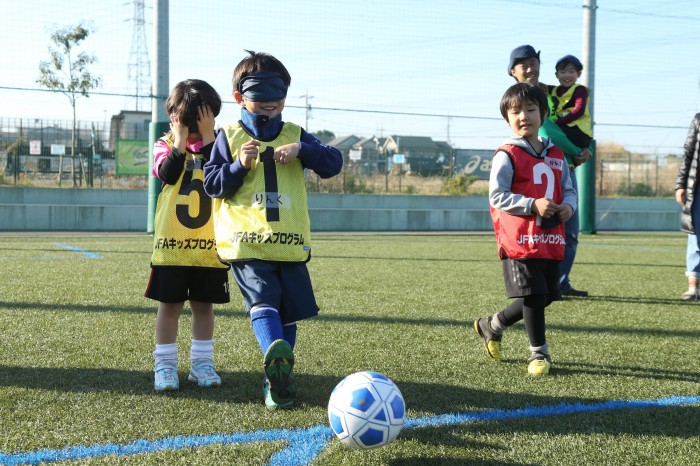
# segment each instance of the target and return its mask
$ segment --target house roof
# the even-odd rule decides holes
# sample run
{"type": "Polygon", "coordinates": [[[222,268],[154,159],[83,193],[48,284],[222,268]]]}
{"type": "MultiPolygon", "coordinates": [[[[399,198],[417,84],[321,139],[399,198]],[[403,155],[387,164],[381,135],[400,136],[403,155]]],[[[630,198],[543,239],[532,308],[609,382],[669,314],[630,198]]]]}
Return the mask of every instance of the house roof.
{"type": "Polygon", "coordinates": [[[452,149],[451,145],[446,141],[435,141],[435,143],[439,151],[445,151],[449,153],[452,149]]]}
{"type": "Polygon", "coordinates": [[[343,149],[349,149],[357,142],[362,138],[354,135],[348,135],[346,136],[340,136],[333,139],[327,143],[327,144],[336,148],[340,150],[343,149]]]}
{"type": "Polygon", "coordinates": [[[413,136],[393,135],[389,137],[393,140],[393,141],[399,148],[399,150],[410,149],[419,149],[436,150],[437,148],[435,141],[432,140],[432,138],[424,136],[413,136]]]}
{"type": "Polygon", "coordinates": [[[374,149],[381,148],[384,144],[387,138],[381,137],[377,137],[373,136],[368,138],[362,138],[353,145],[353,147],[357,148],[359,147],[369,149],[374,149]],[[378,140],[375,142],[375,138],[378,140]]]}

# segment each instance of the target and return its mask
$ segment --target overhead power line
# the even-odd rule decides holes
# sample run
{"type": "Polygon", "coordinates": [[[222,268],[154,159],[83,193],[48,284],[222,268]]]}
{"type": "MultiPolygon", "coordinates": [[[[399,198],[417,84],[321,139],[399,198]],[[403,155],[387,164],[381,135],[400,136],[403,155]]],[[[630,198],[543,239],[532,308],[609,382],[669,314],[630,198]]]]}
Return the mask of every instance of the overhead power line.
{"type": "MultiPolygon", "coordinates": [[[[474,120],[502,121],[502,118],[481,116],[411,112],[359,109],[335,107],[328,107],[314,106],[313,110],[321,110],[339,112],[347,112],[373,114],[401,116],[409,116],[433,118],[444,118],[474,120]]],[[[687,129],[687,126],[667,125],[657,125],[626,123],[615,123],[595,122],[595,126],[624,127],[649,128],[664,129],[687,129]]],[[[150,98],[155,97],[152,95],[136,95],[125,93],[113,93],[97,91],[90,91],[87,95],[96,95],[120,97],[131,97],[150,98]]],[[[23,91],[42,92],[59,93],[62,91],[39,88],[25,88],[5,86],[0,86],[0,89],[23,91]]],[[[285,108],[307,109],[307,105],[290,105],[286,104],[285,108]]],[[[222,100],[223,103],[235,104],[235,101],[222,100]]],[[[165,99],[168,96],[158,96],[165,99]]]]}

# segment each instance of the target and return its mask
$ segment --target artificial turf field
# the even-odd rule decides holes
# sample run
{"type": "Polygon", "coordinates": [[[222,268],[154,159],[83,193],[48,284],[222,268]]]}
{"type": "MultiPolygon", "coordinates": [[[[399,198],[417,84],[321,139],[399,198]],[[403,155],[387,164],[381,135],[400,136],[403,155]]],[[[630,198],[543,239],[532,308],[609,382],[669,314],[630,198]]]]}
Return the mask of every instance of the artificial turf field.
{"type": "Polygon", "coordinates": [[[591,291],[590,298],[559,301],[547,308],[547,334],[554,362],[550,376],[538,380],[527,377],[528,342],[523,325],[514,326],[503,338],[504,363],[491,363],[471,327],[472,320],[506,306],[501,270],[492,234],[410,235],[315,235],[310,270],[322,314],[299,325],[295,372],[299,397],[294,410],[268,411],[261,400],[262,358],[233,280],[232,303],[216,307],[215,362],[224,386],[205,390],[187,384],[190,315],[187,308],[181,319],[179,338],[181,391],[164,394],[152,391],[155,302],[142,298],[149,274],[151,239],[148,235],[6,235],[0,238],[0,464],[36,464],[58,460],[62,464],[198,464],[433,465],[700,464],[700,303],[679,300],[685,286],[685,234],[620,234],[583,235],[572,276],[574,286],[591,291]],[[380,371],[396,382],[406,400],[407,418],[403,431],[391,445],[370,451],[351,451],[334,438],[328,426],[326,407],[332,389],[345,375],[362,370],[380,371]]]}

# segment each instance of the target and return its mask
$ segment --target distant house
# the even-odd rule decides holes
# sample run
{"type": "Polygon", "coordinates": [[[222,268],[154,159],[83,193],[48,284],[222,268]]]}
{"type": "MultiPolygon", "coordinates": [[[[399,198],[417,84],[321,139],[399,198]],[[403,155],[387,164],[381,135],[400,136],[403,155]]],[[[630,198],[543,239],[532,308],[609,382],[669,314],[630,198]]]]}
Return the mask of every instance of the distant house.
{"type": "Polygon", "coordinates": [[[109,150],[114,150],[116,144],[116,140],[120,139],[133,140],[149,140],[149,130],[152,114],[150,111],[141,111],[123,110],[118,114],[112,116],[110,126],[109,150]]]}
{"type": "Polygon", "coordinates": [[[347,170],[347,167],[353,163],[356,151],[353,149],[353,145],[360,141],[363,138],[353,135],[349,135],[345,136],[340,136],[336,137],[326,144],[332,146],[340,151],[343,156],[345,170],[347,170]]]}
{"type": "Polygon", "coordinates": [[[442,174],[445,163],[449,163],[451,156],[450,152],[451,148],[448,143],[432,141],[432,138],[424,136],[413,136],[391,135],[385,140],[384,149],[388,154],[403,154],[410,171],[425,176],[442,174]]]}
{"type": "Polygon", "coordinates": [[[383,150],[384,144],[387,138],[373,136],[368,138],[362,138],[352,146],[352,150],[354,156],[350,157],[349,164],[359,167],[363,173],[371,173],[377,170],[383,171],[386,164],[386,159],[383,150]]]}
{"type": "Polygon", "coordinates": [[[348,155],[354,144],[355,144],[363,138],[353,135],[349,135],[345,136],[340,136],[336,137],[326,144],[336,148],[342,152],[344,156],[348,155]]]}
{"type": "Polygon", "coordinates": [[[324,130],[312,133],[320,142],[324,144],[328,144],[333,138],[334,140],[334,135],[332,132],[325,130],[324,130]]]}

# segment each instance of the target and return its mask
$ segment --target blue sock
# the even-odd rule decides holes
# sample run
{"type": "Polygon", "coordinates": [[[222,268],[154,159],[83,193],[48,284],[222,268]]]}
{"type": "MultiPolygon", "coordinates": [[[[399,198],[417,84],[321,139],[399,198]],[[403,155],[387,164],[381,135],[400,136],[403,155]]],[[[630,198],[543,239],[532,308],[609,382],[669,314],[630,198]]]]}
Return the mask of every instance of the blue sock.
{"type": "Polygon", "coordinates": [[[250,316],[253,330],[263,354],[266,353],[268,348],[275,340],[283,338],[283,329],[280,317],[278,312],[275,308],[267,306],[256,306],[250,310],[250,316]]]}
{"type": "Polygon", "coordinates": [[[296,341],[297,331],[297,324],[295,321],[294,323],[282,326],[283,335],[284,339],[288,342],[292,349],[294,349],[296,341]]]}

